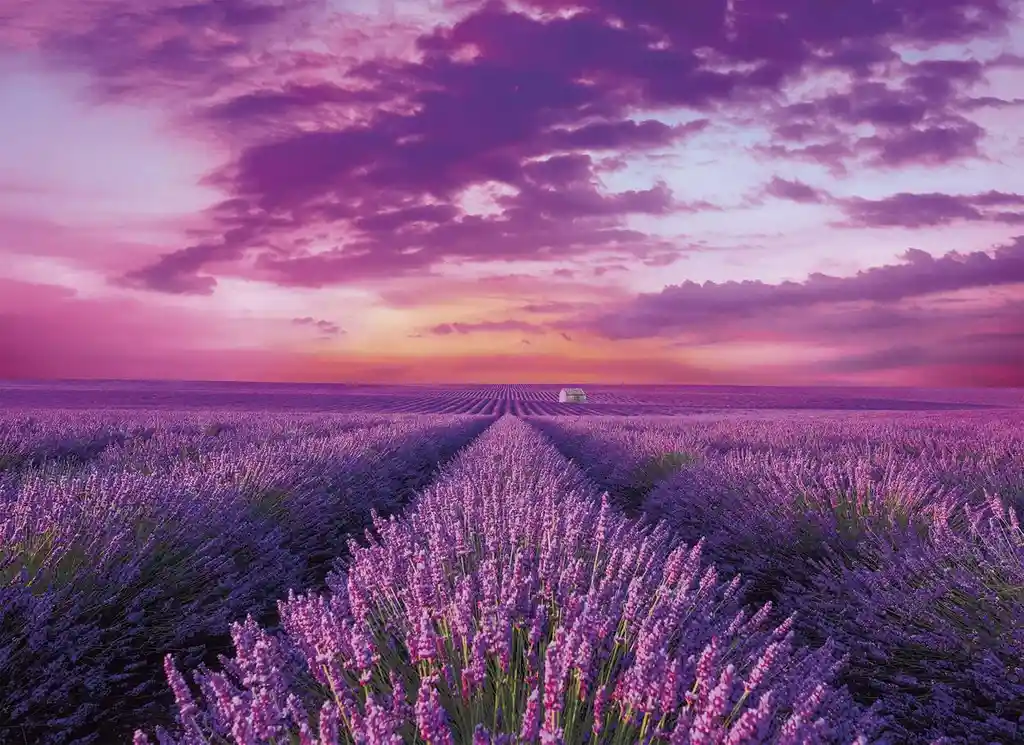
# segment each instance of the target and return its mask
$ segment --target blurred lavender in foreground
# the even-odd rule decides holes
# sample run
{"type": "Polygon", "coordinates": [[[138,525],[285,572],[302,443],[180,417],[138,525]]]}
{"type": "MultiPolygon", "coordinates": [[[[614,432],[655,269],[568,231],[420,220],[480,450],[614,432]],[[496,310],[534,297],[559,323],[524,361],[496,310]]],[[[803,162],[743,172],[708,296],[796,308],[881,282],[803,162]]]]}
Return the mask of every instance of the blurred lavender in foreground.
{"type": "Polygon", "coordinates": [[[835,553],[814,565],[820,570],[809,583],[787,585],[787,605],[800,611],[802,637],[832,638],[852,659],[844,678],[861,700],[881,699],[900,736],[909,741],[930,740],[984,745],[1024,741],[1024,536],[1016,512],[992,496],[982,506],[939,509],[926,540],[905,539],[894,545],[888,540],[866,541],[856,564],[835,553]]]}
{"type": "MultiPolygon", "coordinates": [[[[252,620],[234,626],[235,658],[223,659],[221,672],[200,668],[191,687],[168,657],[168,675],[179,705],[179,733],[157,732],[159,743],[301,743],[498,742],[867,743],[882,723],[830,684],[840,665],[828,643],[813,653],[795,646],[791,619],[773,627],[768,606],[756,611],[743,608],[741,579],[721,583],[714,568],[701,566],[701,545],[679,545],[664,527],[643,527],[615,512],[545,438],[520,420],[505,417],[464,451],[405,519],[374,522],[378,536],[353,550],[346,568],[328,579],[331,594],[292,596],[279,607],[285,634],[273,636],[252,620]]],[[[136,745],[150,741],[137,732],[136,745]]]]}

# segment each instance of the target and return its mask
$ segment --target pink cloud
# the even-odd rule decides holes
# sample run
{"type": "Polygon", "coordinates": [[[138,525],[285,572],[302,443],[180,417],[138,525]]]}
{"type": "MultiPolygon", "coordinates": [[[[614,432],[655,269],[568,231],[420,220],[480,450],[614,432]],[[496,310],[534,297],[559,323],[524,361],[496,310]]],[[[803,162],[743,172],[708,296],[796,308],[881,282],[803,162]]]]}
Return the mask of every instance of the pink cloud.
{"type": "Polygon", "coordinates": [[[345,334],[345,331],[337,324],[333,322],[306,316],[292,319],[293,325],[309,327],[317,331],[324,336],[336,336],[345,334]]]}
{"type": "MultiPolygon", "coordinates": [[[[431,3],[392,13],[366,5],[265,0],[9,0],[0,14],[0,70],[20,96],[0,124],[0,141],[12,142],[0,187],[0,274],[76,285],[79,293],[7,279],[0,307],[0,341],[8,351],[0,376],[320,376],[337,369],[334,362],[265,343],[261,353],[238,350],[239,309],[252,307],[261,287],[281,317],[250,319],[241,336],[253,347],[277,334],[322,348],[374,335],[349,323],[349,313],[406,337],[448,335],[465,345],[515,332],[520,353],[569,339],[581,359],[467,353],[463,361],[438,363],[437,376],[567,373],[694,381],[824,379],[1014,382],[1020,346],[1017,294],[1024,281],[1024,250],[1019,138],[1012,115],[1024,97],[1019,78],[1024,32],[1017,0],[845,0],[826,4],[778,0],[729,4],[716,0],[672,4],[594,0],[431,3]],[[678,362],[758,343],[823,354],[812,362],[729,371],[728,365],[678,362]],[[78,127],[90,111],[105,126],[78,127]]],[[[421,375],[421,359],[345,357],[346,370],[401,380],[421,375]]]]}
{"type": "Polygon", "coordinates": [[[0,280],[0,350],[0,378],[160,378],[169,376],[197,379],[258,379],[270,373],[277,362],[274,352],[237,349],[226,343],[224,329],[195,314],[167,312],[130,299],[81,299],[68,288],[0,280]]]}
{"type": "Polygon", "coordinates": [[[436,325],[427,330],[431,335],[446,336],[452,334],[458,334],[463,335],[484,332],[502,332],[515,331],[533,333],[545,333],[545,328],[537,324],[515,320],[506,320],[502,321],[487,321],[472,323],[445,323],[436,325]]]}
{"type": "Polygon", "coordinates": [[[959,195],[936,193],[899,193],[882,199],[872,200],[858,198],[846,200],[842,206],[848,217],[847,225],[854,227],[879,227],[894,226],[914,228],[949,224],[958,221],[981,221],[1000,222],[1010,225],[1024,224],[1024,194],[1012,194],[991,191],[975,195],[959,195]]]}
{"type": "MultiPolygon", "coordinates": [[[[591,14],[541,21],[494,6],[470,12],[448,30],[426,31],[418,43],[425,57],[419,62],[376,60],[350,70],[350,78],[367,83],[354,89],[321,82],[252,92],[216,105],[211,116],[237,124],[253,117],[282,122],[327,104],[377,105],[382,91],[417,108],[417,114],[385,109],[353,126],[296,131],[248,146],[222,184],[236,195],[219,235],[176,252],[129,276],[138,285],[170,292],[211,293],[216,277],[200,273],[212,263],[241,261],[255,253],[262,275],[284,284],[313,286],[428,269],[443,261],[526,258],[546,252],[572,256],[618,248],[648,251],[660,241],[621,226],[630,214],[662,214],[680,208],[664,185],[606,195],[594,188],[595,164],[579,150],[640,150],[672,145],[707,128],[707,118],[677,126],[627,119],[629,107],[665,108],[685,104],[699,108],[729,102],[743,91],[759,91],[817,66],[860,70],[866,59],[885,58],[873,44],[877,33],[906,34],[906,41],[949,42],[997,29],[1008,17],[989,6],[971,21],[952,5],[932,12],[916,33],[887,13],[868,11],[858,30],[838,31],[800,6],[786,7],[792,23],[818,35],[815,41],[860,39],[859,55],[839,48],[820,59],[767,35],[774,24],[741,20],[736,38],[726,34],[720,8],[690,8],[684,35],[671,14],[652,14],[644,21],[674,42],[655,51],[645,33],[607,25],[601,14],[622,12],[595,3],[591,14]],[[454,201],[463,190],[481,182],[503,182],[517,193],[502,200],[500,215],[464,215],[454,201]],[[332,239],[341,245],[311,254],[291,238],[310,221],[345,225],[332,239]],[[704,68],[692,51],[704,44],[736,62],[762,64],[749,72],[720,73],[704,68]],[[471,62],[453,62],[451,55],[471,46],[477,55],[471,62]]],[[[942,161],[973,154],[982,129],[953,113],[956,93],[982,76],[981,63],[923,62],[908,66],[899,87],[866,80],[849,95],[794,105],[780,112],[789,124],[804,116],[824,126],[850,126],[866,122],[893,129],[848,144],[892,163],[942,161]]],[[[919,10],[910,4],[903,11],[909,19],[919,10]]]]}
{"type": "Polygon", "coordinates": [[[850,277],[837,277],[815,273],[804,281],[775,284],[753,281],[696,284],[692,282],[667,287],[660,292],[641,295],[593,321],[592,326],[611,338],[637,338],[659,336],[699,324],[748,317],[781,309],[806,309],[817,305],[850,302],[891,303],[936,293],[1024,284],[1024,235],[1009,244],[997,248],[991,254],[981,251],[964,254],[952,252],[937,259],[919,249],[907,249],[898,264],[874,267],[850,277]]]}
{"type": "Polygon", "coordinates": [[[636,297],[605,314],[582,316],[565,327],[583,328],[613,339],[662,337],[676,340],[670,345],[682,349],[718,344],[761,342],[834,350],[829,358],[803,366],[826,380],[898,381],[920,385],[1024,385],[1024,238],[990,252],[952,253],[936,258],[918,250],[907,250],[901,263],[873,268],[850,277],[812,275],[804,281],[773,284],[758,282],[705,283],[670,286],[661,292],[636,297]]]}

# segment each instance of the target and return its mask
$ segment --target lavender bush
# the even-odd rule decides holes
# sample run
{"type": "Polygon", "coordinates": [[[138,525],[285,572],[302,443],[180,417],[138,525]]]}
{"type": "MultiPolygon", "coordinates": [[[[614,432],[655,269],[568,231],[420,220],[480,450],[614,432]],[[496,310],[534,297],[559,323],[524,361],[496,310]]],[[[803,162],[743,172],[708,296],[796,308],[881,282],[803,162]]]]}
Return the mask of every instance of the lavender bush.
{"type": "Polygon", "coordinates": [[[721,414],[696,417],[583,417],[529,418],[531,422],[551,437],[562,452],[580,464],[594,480],[615,496],[634,486],[652,460],[671,452],[683,453],[699,460],[702,455],[724,455],[734,452],[767,455],[777,459],[787,455],[847,459],[865,458],[876,464],[910,460],[920,463],[939,485],[970,491],[979,499],[983,492],[1014,490],[1024,495],[1024,482],[1020,467],[1024,459],[1024,417],[1018,412],[1000,411],[993,412],[917,413],[853,413],[841,412],[743,416],[721,414]]]}
{"type": "Polygon", "coordinates": [[[43,415],[2,426],[6,450],[23,456],[0,481],[0,742],[67,743],[109,742],[136,723],[166,715],[166,693],[161,681],[163,652],[172,648],[193,665],[225,648],[227,624],[248,614],[272,621],[277,597],[322,580],[345,537],[368,521],[370,507],[390,513],[427,480],[435,466],[488,424],[486,419],[426,417],[388,420],[363,417],[308,422],[294,416],[265,423],[248,416],[228,417],[212,429],[209,420],[167,414],[93,415],[60,439],[53,436],[67,419],[58,411],[50,421],[43,415]],[[93,443],[69,455],[68,442],[93,443]]]}
{"type": "MultiPolygon", "coordinates": [[[[1018,516],[1024,505],[1024,417],[1013,411],[668,417],[530,419],[550,440],[513,417],[498,422],[437,475],[439,466],[494,418],[260,413],[193,411],[40,411],[0,416],[0,744],[125,742],[138,724],[163,743],[506,742],[778,742],[1009,743],[1024,739],[1024,568],[1024,542],[1018,516]],[[364,546],[349,539],[372,524],[364,546]]],[[[411,408],[489,412],[522,410],[515,391],[499,402],[458,391],[411,408]]]]}
{"type": "MultiPolygon", "coordinates": [[[[664,526],[643,526],[615,512],[545,438],[518,419],[505,417],[464,451],[405,519],[375,520],[376,531],[328,581],[331,593],[292,596],[279,607],[285,634],[270,634],[251,619],[232,628],[236,654],[216,672],[200,667],[191,687],[169,657],[166,668],[180,708],[177,735],[157,731],[160,743],[204,743],[473,742],[596,742],[747,743],[867,742],[880,723],[830,684],[840,665],[828,643],[813,653],[795,646],[791,619],[773,626],[768,605],[755,612],[742,607],[742,580],[720,582],[715,568],[701,566],[701,545],[679,545],[664,526]]],[[[150,742],[140,731],[136,744],[150,742]]]]}
{"type": "Polygon", "coordinates": [[[1024,739],[1024,535],[1015,511],[993,496],[982,507],[939,508],[926,540],[906,540],[894,546],[882,541],[869,542],[857,566],[834,555],[814,564],[820,570],[809,583],[790,584],[785,603],[811,622],[803,624],[805,637],[833,638],[853,661],[843,677],[861,700],[882,699],[901,738],[986,745],[993,742],[1018,742],[1024,739]]]}
{"type": "Polygon", "coordinates": [[[1004,413],[966,416],[877,416],[769,422],[734,419],[687,427],[677,419],[596,425],[586,421],[546,423],[592,472],[623,489],[630,486],[628,467],[612,466],[601,455],[606,439],[626,463],[643,463],[650,453],[686,446],[699,455],[648,491],[641,506],[648,519],[663,519],[688,539],[704,538],[706,555],[727,571],[739,571],[752,580],[751,598],[774,600],[783,612],[797,611],[798,640],[817,645],[831,637],[853,662],[841,679],[863,703],[880,700],[892,718],[894,736],[914,743],[943,738],[968,743],[1011,742],[1024,736],[1020,661],[1024,608],[1021,535],[1016,515],[1024,488],[1024,432],[1018,415],[1004,413]]]}

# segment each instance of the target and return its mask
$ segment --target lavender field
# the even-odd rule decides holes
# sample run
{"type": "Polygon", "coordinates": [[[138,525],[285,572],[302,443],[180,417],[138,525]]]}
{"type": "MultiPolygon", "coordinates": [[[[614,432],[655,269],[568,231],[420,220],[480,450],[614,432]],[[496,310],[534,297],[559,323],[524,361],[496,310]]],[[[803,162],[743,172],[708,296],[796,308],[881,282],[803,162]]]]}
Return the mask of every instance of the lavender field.
{"type": "Polygon", "coordinates": [[[561,404],[550,386],[409,387],[81,382],[0,384],[0,743],[272,744],[397,743],[1012,743],[1024,741],[1024,493],[1024,391],[587,386],[587,404],[561,404]]]}

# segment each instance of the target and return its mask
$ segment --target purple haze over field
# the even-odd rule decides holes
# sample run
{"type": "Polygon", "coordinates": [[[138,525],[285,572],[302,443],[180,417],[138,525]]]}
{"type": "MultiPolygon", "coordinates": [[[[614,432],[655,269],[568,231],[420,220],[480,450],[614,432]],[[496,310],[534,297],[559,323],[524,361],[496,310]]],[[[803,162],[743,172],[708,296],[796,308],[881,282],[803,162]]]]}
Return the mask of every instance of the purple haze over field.
{"type": "Polygon", "coordinates": [[[1019,125],[1024,101],[1024,17],[1021,0],[693,0],[687,3],[610,0],[4,0],[0,19],[0,379],[149,378],[276,381],[686,383],[811,385],[1024,386],[1024,148],[1019,125]]]}

